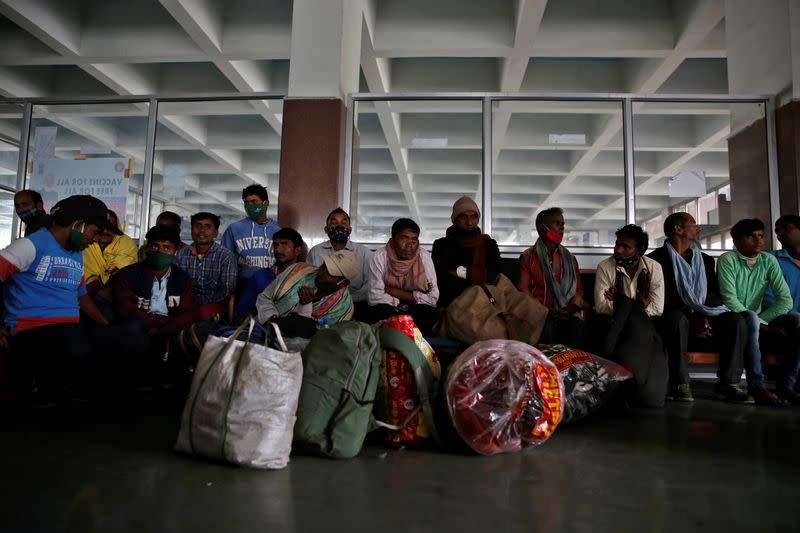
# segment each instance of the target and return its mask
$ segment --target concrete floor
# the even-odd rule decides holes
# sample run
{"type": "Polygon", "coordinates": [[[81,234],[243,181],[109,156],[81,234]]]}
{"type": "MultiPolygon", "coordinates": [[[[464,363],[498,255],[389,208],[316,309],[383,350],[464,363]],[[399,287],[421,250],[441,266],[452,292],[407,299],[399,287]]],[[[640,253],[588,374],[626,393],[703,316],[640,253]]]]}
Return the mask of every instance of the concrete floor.
{"type": "Polygon", "coordinates": [[[633,531],[641,532],[706,531],[786,532],[800,530],[800,410],[729,405],[709,399],[710,388],[704,387],[694,405],[671,404],[662,410],[635,410],[629,415],[598,417],[560,428],[545,445],[519,454],[485,457],[367,447],[358,458],[346,462],[295,456],[287,469],[273,472],[244,469],[176,455],[171,450],[178,427],[177,409],[143,405],[120,415],[109,409],[73,412],[39,411],[30,422],[0,425],[0,531],[104,531],[168,532],[237,531],[515,531],[536,532],[633,531]]]}

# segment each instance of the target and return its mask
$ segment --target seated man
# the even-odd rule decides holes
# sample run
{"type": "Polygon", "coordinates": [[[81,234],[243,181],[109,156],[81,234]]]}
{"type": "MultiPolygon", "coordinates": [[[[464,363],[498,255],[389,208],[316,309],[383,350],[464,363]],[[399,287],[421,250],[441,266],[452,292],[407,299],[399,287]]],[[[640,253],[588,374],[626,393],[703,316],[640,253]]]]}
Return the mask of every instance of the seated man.
{"type": "Polygon", "coordinates": [[[354,316],[358,320],[366,309],[367,303],[367,271],[373,253],[365,246],[348,239],[352,230],[349,215],[342,208],[337,208],[328,215],[324,229],[329,238],[329,240],[316,245],[309,250],[306,262],[315,266],[323,265],[322,257],[335,251],[349,250],[356,254],[359,262],[359,271],[356,277],[350,283],[349,288],[354,305],[354,316]]]}
{"type": "Polygon", "coordinates": [[[636,382],[636,398],[640,404],[650,407],[663,407],[666,394],[668,378],[668,366],[660,337],[651,318],[661,315],[664,303],[664,291],[662,270],[660,264],[644,255],[648,245],[648,237],[641,227],[631,224],[617,230],[613,256],[601,262],[597,267],[595,286],[595,302],[597,314],[597,337],[603,340],[601,355],[631,368],[636,382]]]}
{"type": "Polygon", "coordinates": [[[27,237],[40,229],[49,226],[50,218],[44,209],[42,195],[38,192],[33,190],[25,189],[17,192],[14,196],[14,205],[16,214],[25,225],[25,229],[24,236],[27,237]]]}
{"type": "Polygon", "coordinates": [[[258,296],[256,305],[259,322],[264,323],[274,318],[287,316],[292,313],[311,318],[323,325],[351,319],[353,311],[352,301],[348,288],[349,280],[355,278],[359,271],[358,260],[353,251],[343,250],[323,256],[323,265],[317,268],[305,263],[292,263],[258,296]]]}
{"type": "Polygon", "coordinates": [[[748,328],[744,359],[748,391],[757,404],[770,405],[800,404],[800,398],[794,389],[800,364],[800,315],[791,312],[793,303],[790,291],[777,260],[773,255],[764,252],[764,225],[759,219],[742,219],[729,230],[736,250],[727,252],[720,256],[717,265],[721,295],[724,303],[731,311],[742,313],[748,328]],[[778,396],[766,389],[761,366],[761,345],[779,352],[782,359],[782,367],[777,380],[778,396]],[[765,288],[771,289],[776,301],[766,308],[762,305],[765,288]]]}
{"type": "Polygon", "coordinates": [[[698,244],[701,229],[689,213],[678,212],[669,215],[664,222],[664,233],[667,238],[663,246],[650,253],[649,257],[660,264],[664,275],[665,297],[663,315],[656,321],[668,354],[670,382],[668,398],[678,401],[693,401],[690,387],[686,356],[689,344],[697,339],[705,339],[713,342],[713,348],[720,352],[720,365],[717,374],[719,381],[715,386],[715,394],[722,399],[736,403],[752,403],[752,399],[739,387],[743,366],[743,353],[747,332],[743,318],[722,305],[717,278],[714,269],[714,259],[703,253],[698,244]]]}
{"type": "Polygon", "coordinates": [[[375,322],[395,315],[410,314],[418,327],[424,335],[430,335],[434,324],[439,293],[435,269],[429,252],[419,247],[419,227],[412,219],[402,218],[394,222],[391,231],[392,237],[383,248],[376,251],[370,264],[368,301],[370,306],[367,321],[375,322]]]}
{"type": "Polygon", "coordinates": [[[190,276],[197,306],[199,320],[208,320],[227,315],[228,300],[235,288],[237,273],[236,259],[231,252],[216,242],[221,219],[217,215],[208,212],[200,212],[191,216],[191,233],[193,241],[191,245],[178,252],[177,265],[190,276]]]}
{"type": "Polygon", "coordinates": [[[278,274],[282,273],[291,265],[300,261],[304,250],[304,243],[302,237],[296,230],[287,227],[279,230],[272,236],[275,259],[275,265],[270,268],[260,269],[249,279],[242,292],[233,315],[238,319],[256,312],[255,307],[258,296],[271,284],[278,274]]]}
{"type": "Polygon", "coordinates": [[[539,237],[534,245],[520,256],[520,277],[517,285],[519,290],[537,300],[550,310],[543,330],[540,342],[547,344],[558,343],[580,348],[585,346],[586,330],[582,314],[584,306],[582,281],[577,261],[567,248],[562,245],[565,223],[562,208],[554,207],[542,211],[537,214],[535,224],[539,237]]]}
{"type": "Polygon", "coordinates": [[[446,230],[446,236],[434,241],[431,255],[436,270],[437,282],[440,293],[438,303],[439,307],[446,307],[469,286],[495,282],[499,273],[500,253],[496,241],[482,232],[478,226],[480,219],[480,211],[473,199],[467,196],[462,196],[454,203],[451,218],[452,225],[446,230]]]}
{"type": "MultiPolygon", "coordinates": [[[[138,258],[137,246],[134,240],[121,231],[117,215],[114,211],[108,210],[109,216],[114,226],[113,230],[108,228],[98,235],[94,243],[85,249],[83,253],[84,259],[84,275],[89,293],[94,294],[99,292],[107,286],[110,279],[118,270],[137,262],[138,258]]],[[[106,299],[110,300],[110,293],[106,299]]]]}
{"type": "MultiPolygon", "coordinates": [[[[800,314],[800,215],[783,215],[775,222],[775,233],[783,249],[771,252],[778,261],[790,291],[793,302],[792,312],[800,314]]],[[[764,306],[768,307],[774,303],[775,299],[771,291],[767,290],[764,301],[764,306]]]]}
{"type": "Polygon", "coordinates": [[[180,241],[178,230],[168,225],[158,225],[150,229],[146,235],[148,251],[145,262],[131,265],[121,270],[112,281],[114,307],[117,315],[134,326],[141,333],[128,339],[127,355],[133,359],[134,370],[145,382],[154,379],[160,373],[169,338],[196,320],[197,312],[191,280],[188,274],[174,264],[180,241]]]}
{"type": "Polygon", "coordinates": [[[83,250],[93,241],[99,232],[112,227],[105,204],[92,196],[71,196],[59,202],[52,208],[52,226],[15,241],[0,252],[0,278],[4,283],[5,306],[4,327],[0,327],[0,346],[12,348],[7,361],[9,379],[20,400],[26,402],[31,391],[31,380],[36,379],[43,394],[61,395],[65,387],[88,387],[91,376],[93,351],[79,323],[81,311],[100,325],[109,324],[87,293],[83,277],[83,250]]]}
{"type": "Polygon", "coordinates": [[[275,221],[268,218],[267,213],[269,203],[267,189],[261,185],[255,184],[242,189],[242,198],[247,217],[230,224],[224,233],[222,239],[222,245],[232,252],[237,259],[238,269],[238,286],[243,287],[247,281],[259,270],[265,268],[271,268],[275,262],[272,237],[279,227],[275,221]]]}
{"type": "MultiPolygon", "coordinates": [[[[155,225],[165,225],[173,227],[177,229],[179,236],[181,232],[182,219],[177,213],[170,211],[163,211],[157,216],[155,225]]],[[[145,260],[148,248],[146,243],[139,248],[138,259],[140,263],[145,260]]],[[[186,246],[185,243],[181,241],[177,251],[181,252],[186,246]]]]}

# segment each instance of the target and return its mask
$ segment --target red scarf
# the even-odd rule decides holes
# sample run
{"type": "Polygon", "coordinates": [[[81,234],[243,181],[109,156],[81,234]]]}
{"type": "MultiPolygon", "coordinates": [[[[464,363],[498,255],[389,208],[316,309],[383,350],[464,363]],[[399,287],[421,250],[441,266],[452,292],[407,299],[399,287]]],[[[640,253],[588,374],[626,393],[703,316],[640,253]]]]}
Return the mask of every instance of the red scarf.
{"type": "Polygon", "coordinates": [[[467,248],[472,250],[472,264],[470,270],[470,280],[472,285],[477,285],[486,283],[487,279],[486,258],[486,243],[488,235],[482,234],[479,228],[475,233],[466,234],[454,226],[450,226],[446,231],[446,237],[456,242],[460,247],[467,248]]]}
{"type": "Polygon", "coordinates": [[[385,247],[388,259],[386,271],[384,274],[384,282],[386,286],[411,291],[421,291],[426,292],[428,289],[428,282],[427,275],[418,249],[414,258],[407,260],[403,260],[398,257],[392,245],[391,238],[385,247]]]}

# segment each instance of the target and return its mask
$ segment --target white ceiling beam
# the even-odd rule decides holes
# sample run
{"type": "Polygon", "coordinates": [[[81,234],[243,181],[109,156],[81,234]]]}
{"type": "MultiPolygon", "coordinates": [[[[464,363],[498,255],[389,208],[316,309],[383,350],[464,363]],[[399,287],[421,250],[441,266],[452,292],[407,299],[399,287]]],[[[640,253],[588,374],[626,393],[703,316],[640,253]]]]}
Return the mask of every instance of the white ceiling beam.
{"type": "MultiPolygon", "coordinates": [[[[530,59],[530,54],[528,50],[533,44],[540,27],[548,0],[518,0],[515,22],[515,29],[514,46],[510,56],[501,60],[499,88],[501,92],[516,92],[520,90],[530,59]]],[[[494,111],[492,128],[493,136],[493,152],[492,156],[493,166],[497,163],[499,154],[504,142],[511,115],[510,107],[505,102],[501,102],[494,111]]]]}
{"type": "MultiPolygon", "coordinates": [[[[375,102],[374,106],[387,143],[400,185],[411,214],[411,218],[421,222],[421,214],[411,186],[411,177],[408,171],[407,151],[402,149],[399,120],[396,114],[392,113],[387,102],[375,102]]],[[[361,65],[369,90],[376,93],[385,93],[389,91],[389,86],[385,84],[388,77],[382,76],[382,69],[375,52],[373,43],[374,33],[374,4],[371,0],[365,3],[364,22],[362,28],[361,65]]]]}
{"type": "Polygon", "coordinates": [[[1,0],[0,5],[0,13],[8,18],[38,39],[57,52],[65,56],[77,56],[80,52],[81,31],[80,22],[80,8],[62,0],[1,0]]]}

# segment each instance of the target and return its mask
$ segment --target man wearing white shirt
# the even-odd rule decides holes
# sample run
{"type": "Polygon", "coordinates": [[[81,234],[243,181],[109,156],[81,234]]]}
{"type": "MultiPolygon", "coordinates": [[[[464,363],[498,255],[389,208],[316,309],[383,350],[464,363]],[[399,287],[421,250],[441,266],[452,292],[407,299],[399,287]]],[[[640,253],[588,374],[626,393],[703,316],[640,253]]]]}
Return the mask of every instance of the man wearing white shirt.
{"type": "Polygon", "coordinates": [[[350,281],[349,290],[354,306],[354,320],[362,320],[367,311],[368,271],[373,254],[366,246],[354,242],[349,239],[352,230],[350,218],[347,212],[341,208],[337,208],[328,215],[324,229],[329,238],[329,240],[316,245],[309,250],[306,262],[315,266],[321,266],[323,262],[323,257],[337,251],[348,250],[354,253],[358,260],[359,269],[357,275],[350,281]]]}
{"type": "Polygon", "coordinates": [[[641,227],[631,224],[619,229],[616,233],[614,255],[600,263],[597,268],[595,286],[595,307],[598,314],[598,332],[604,332],[604,356],[621,363],[632,369],[637,386],[636,400],[643,406],[662,407],[667,391],[668,368],[666,356],[661,339],[651,318],[662,315],[664,303],[664,285],[663,274],[660,264],[644,255],[648,245],[648,237],[641,227]]]}
{"type": "Polygon", "coordinates": [[[431,334],[434,321],[439,294],[435,269],[429,252],[419,247],[419,227],[412,219],[400,218],[392,225],[392,237],[383,248],[376,251],[371,260],[369,269],[368,314],[367,321],[375,321],[402,314],[410,314],[423,334],[431,334]]]}

